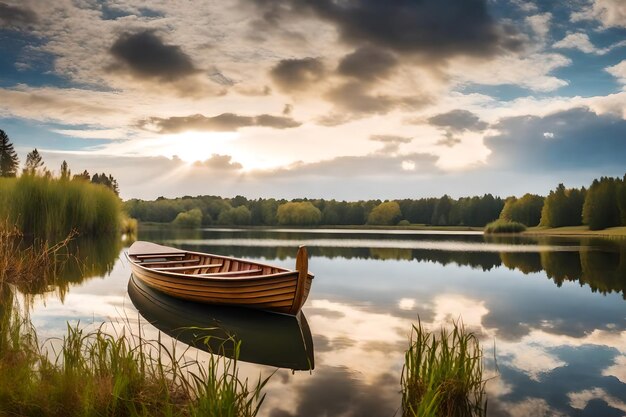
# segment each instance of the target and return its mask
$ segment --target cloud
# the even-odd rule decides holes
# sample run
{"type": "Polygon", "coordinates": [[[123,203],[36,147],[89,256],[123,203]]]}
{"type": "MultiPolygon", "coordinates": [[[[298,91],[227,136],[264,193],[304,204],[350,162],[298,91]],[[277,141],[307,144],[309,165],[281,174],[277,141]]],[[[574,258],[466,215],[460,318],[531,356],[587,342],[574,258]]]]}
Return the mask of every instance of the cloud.
{"type": "Polygon", "coordinates": [[[526,170],[537,170],[550,171],[567,169],[576,170],[591,168],[623,167],[626,153],[626,120],[612,115],[599,115],[586,108],[577,108],[541,117],[533,116],[523,116],[504,119],[494,126],[501,134],[485,137],[485,144],[492,152],[487,162],[494,168],[520,168],[526,170]],[[545,137],[544,132],[550,132],[552,137],[545,137]]]}
{"type": "Polygon", "coordinates": [[[480,119],[477,115],[469,111],[460,109],[456,109],[451,111],[434,116],[427,119],[428,123],[432,125],[449,129],[451,131],[458,132],[467,131],[481,131],[487,128],[488,124],[480,119]]]}
{"type": "Polygon", "coordinates": [[[197,167],[205,167],[214,170],[224,171],[239,170],[243,168],[242,164],[232,161],[232,156],[226,155],[213,154],[210,158],[204,161],[196,161],[193,165],[197,167]]]}
{"type": "Polygon", "coordinates": [[[27,7],[13,6],[0,1],[0,28],[19,29],[25,28],[33,24],[38,22],[38,16],[34,11],[27,7]]]}
{"type": "Polygon", "coordinates": [[[68,124],[89,124],[110,122],[114,119],[119,121],[122,111],[93,100],[87,100],[81,90],[67,89],[62,90],[53,88],[31,89],[19,84],[15,89],[0,89],[0,116],[16,116],[38,121],[57,121],[68,124]]]}
{"type": "MultiPolygon", "coordinates": [[[[398,152],[401,144],[406,144],[411,142],[414,138],[392,135],[370,135],[369,139],[372,141],[383,143],[383,147],[377,153],[384,154],[393,154],[398,152]]],[[[408,170],[414,170],[416,166],[413,161],[403,161],[403,168],[405,171],[407,166],[412,168],[408,170]]]]}
{"type": "MultiPolygon", "coordinates": [[[[478,56],[487,56],[495,54],[499,49],[518,50],[521,45],[514,35],[497,23],[487,10],[487,2],[483,0],[456,0],[441,2],[437,0],[425,0],[421,1],[403,0],[394,2],[394,7],[390,7],[388,3],[372,0],[358,0],[347,2],[300,0],[320,17],[335,24],[343,41],[358,45],[369,43],[403,53],[419,53],[435,59],[457,55],[478,56]]],[[[267,2],[257,0],[257,4],[267,2]]]]}
{"type": "MultiPolygon", "coordinates": [[[[143,32],[122,34],[115,42],[110,49],[110,53],[114,56],[120,65],[134,76],[141,79],[156,79],[167,82],[175,81],[191,75],[197,72],[190,57],[179,46],[165,44],[163,40],[152,31],[148,30],[143,32]]],[[[120,69],[117,65],[114,69],[120,69]]]]}
{"type": "Polygon", "coordinates": [[[605,48],[598,48],[592,44],[587,34],[579,32],[577,33],[571,33],[567,35],[561,40],[557,42],[553,45],[554,48],[577,49],[585,53],[592,53],[598,55],[603,55],[616,47],[623,45],[623,41],[605,48]]]}
{"type": "Polygon", "coordinates": [[[598,20],[604,28],[617,27],[626,28],[626,4],[621,0],[592,0],[591,3],[580,11],[572,13],[571,20],[575,22],[586,20],[598,20]]]}
{"type": "Polygon", "coordinates": [[[308,57],[300,59],[285,59],[278,62],[270,71],[270,75],[274,83],[284,92],[290,92],[308,89],[311,85],[320,81],[324,76],[326,72],[325,66],[321,60],[317,58],[308,57]]]}
{"type": "Polygon", "coordinates": [[[314,177],[347,178],[390,177],[399,174],[406,174],[405,166],[410,163],[414,166],[413,173],[433,173],[441,171],[435,165],[438,158],[434,155],[425,153],[415,153],[399,155],[389,155],[377,153],[361,156],[343,156],[317,162],[307,163],[296,163],[286,168],[280,168],[275,170],[259,171],[258,175],[266,175],[275,178],[297,178],[314,177]]]}
{"type": "Polygon", "coordinates": [[[241,128],[257,126],[260,127],[269,127],[277,129],[282,129],[298,127],[302,124],[289,117],[275,116],[267,114],[263,114],[255,116],[243,116],[232,113],[223,113],[216,116],[208,117],[198,114],[188,116],[163,118],[153,117],[140,121],[138,125],[142,128],[160,133],[177,133],[185,131],[216,131],[220,132],[231,131],[235,131],[241,128]]]}
{"type": "Polygon", "coordinates": [[[329,100],[342,111],[347,111],[351,113],[355,116],[366,114],[385,114],[397,108],[402,108],[412,110],[419,108],[429,103],[430,99],[426,97],[418,95],[408,96],[396,96],[379,93],[373,93],[367,86],[362,83],[356,82],[348,82],[334,88],[327,92],[325,97],[329,100]]]}
{"type": "Polygon", "coordinates": [[[385,50],[370,46],[364,46],[343,57],[338,66],[337,72],[342,75],[352,77],[365,81],[370,81],[387,77],[399,63],[393,54],[385,50]]]}
{"type": "Polygon", "coordinates": [[[626,60],[622,60],[621,62],[613,66],[611,66],[605,69],[606,71],[616,78],[618,82],[626,86],[626,60]]]}

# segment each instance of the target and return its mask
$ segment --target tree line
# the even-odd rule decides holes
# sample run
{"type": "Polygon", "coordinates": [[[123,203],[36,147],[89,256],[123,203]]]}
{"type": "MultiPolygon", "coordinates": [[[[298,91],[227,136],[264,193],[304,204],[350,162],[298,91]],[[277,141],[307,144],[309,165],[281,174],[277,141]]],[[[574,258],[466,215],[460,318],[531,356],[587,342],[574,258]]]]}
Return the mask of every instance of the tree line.
{"type": "MultiPolygon", "coordinates": [[[[7,134],[0,128],[0,177],[10,178],[14,178],[18,176],[20,163],[17,153],[7,134]]],[[[63,161],[60,168],[58,178],[62,180],[85,181],[102,185],[112,190],[115,194],[119,196],[119,186],[117,181],[111,174],[97,173],[92,176],[87,170],[72,176],[71,172],[66,161],[63,161]]],[[[39,151],[36,148],[27,154],[25,162],[21,172],[21,176],[39,176],[51,178],[55,175],[47,168],[39,151]]]]}
{"type": "Polygon", "coordinates": [[[497,219],[519,222],[529,227],[536,226],[554,227],[588,225],[592,231],[615,226],[626,226],[626,174],[623,179],[606,177],[594,180],[589,188],[567,188],[561,183],[545,197],[533,194],[503,199],[490,194],[455,199],[447,195],[437,198],[405,199],[385,201],[378,200],[344,201],[317,199],[298,199],[290,200],[269,198],[249,199],[240,195],[233,198],[206,195],[193,197],[189,196],[171,199],[160,197],[153,201],[132,199],[125,202],[125,209],[130,216],[144,222],[173,223],[182,227],[195,227],[216,225],[255,226],[291,225],[298,226],[377,225],[406,225],[461,226],[482,227],[497,219]]]}

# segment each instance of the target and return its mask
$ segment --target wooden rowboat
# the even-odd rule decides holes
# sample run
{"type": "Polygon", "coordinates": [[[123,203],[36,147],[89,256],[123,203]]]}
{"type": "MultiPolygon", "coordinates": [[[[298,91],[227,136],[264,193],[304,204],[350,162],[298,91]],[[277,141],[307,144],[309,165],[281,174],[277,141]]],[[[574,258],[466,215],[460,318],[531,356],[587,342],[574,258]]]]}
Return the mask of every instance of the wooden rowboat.
{"type": "Polygon", "coordinates": [[[133,275],[150,287],[171,296],[187,300],[212,304],[230,305],[260,309],[293,315],[297,314],[307,299],[314,275],[308,272],[308,258],[306,249],[303,245],[298,249],[295,271],[270,265],[223,256],[183,250],[141,241],[137,241],[131,246],[126,254],[130,262],[133,275]]]}
{"type": "Polygon", "coordinates": [[[132,275],[128,284],[128,294],[133,304],[142,316],[156,328],[181,342],[202,350],[247,362],[295,370],[314,370],[314,352],[312,336],[306,319],[302,311],[295,316],[230,306],[211,305],[184,300],[166,295],[149,287],[132,275]]]}

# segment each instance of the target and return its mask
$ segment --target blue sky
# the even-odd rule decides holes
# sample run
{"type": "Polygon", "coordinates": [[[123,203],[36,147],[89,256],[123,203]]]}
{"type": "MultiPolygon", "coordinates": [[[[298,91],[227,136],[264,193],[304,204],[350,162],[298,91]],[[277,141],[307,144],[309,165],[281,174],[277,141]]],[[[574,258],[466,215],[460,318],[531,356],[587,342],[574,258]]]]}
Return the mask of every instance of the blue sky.
{"type": "Polygon", "coordinates": [[[209,194],[257,197],[319,197],[343,199],[398,198],[449,195],[546,193],[560,182],[579,187],[602,175],[623,175],[626,171],[626,6],[622,0],[539,1],[503,0],[414,0],[378,1],[292,0],[154,1],[147,8],[143,1],[0,1],[0,6],[0,128],[6,131],[24,161],[26,153],[37,146],[50,170],[56,171],[64,159],[73,171],[107,172],[118,178],[123,198],[209,194]]]}

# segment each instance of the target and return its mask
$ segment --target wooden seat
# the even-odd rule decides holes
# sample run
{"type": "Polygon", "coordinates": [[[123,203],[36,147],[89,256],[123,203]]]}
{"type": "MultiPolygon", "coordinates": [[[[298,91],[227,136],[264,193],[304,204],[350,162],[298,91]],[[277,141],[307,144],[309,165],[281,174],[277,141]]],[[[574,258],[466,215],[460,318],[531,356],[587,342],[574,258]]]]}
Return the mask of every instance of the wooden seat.
{"type": "Polygon", "coordinates": [[[184,253],[174,253],[170,254],[153,254],[139,255],[135,255],[139,260],[154,258],[182,258],[186,256],[186,254],[184,253]]]}
{"type": "Polygon", "coordinates": [[[152,269],[162,271],[181,271],[198,269],[205,268],[220,267],[224,264],[221,263],[217,263],[219,264],[205,264],[188,266],[172,267],[160,267],[150,268],[152,269]]]}
{"type": "Polygon", "coordinates": [[[195,275],[205,277],[213,277],[230,276],[245,275],[249,275],[262,272],[262,269],[252,269],[248,270],[242,271],[237,271],[221,272],[213,273],[193,274],[195,275]]]}
{"type": "Polygon", "coordinates": [[[201,261],[198,259],[194,259],[190,260],[186,260],[164,261],[156,261],[154,260],[146,262],[141,262],[138,264],[144,266],[147,265],[162,265],[181,264],[185,264],[198,263],[201,261]]]}

